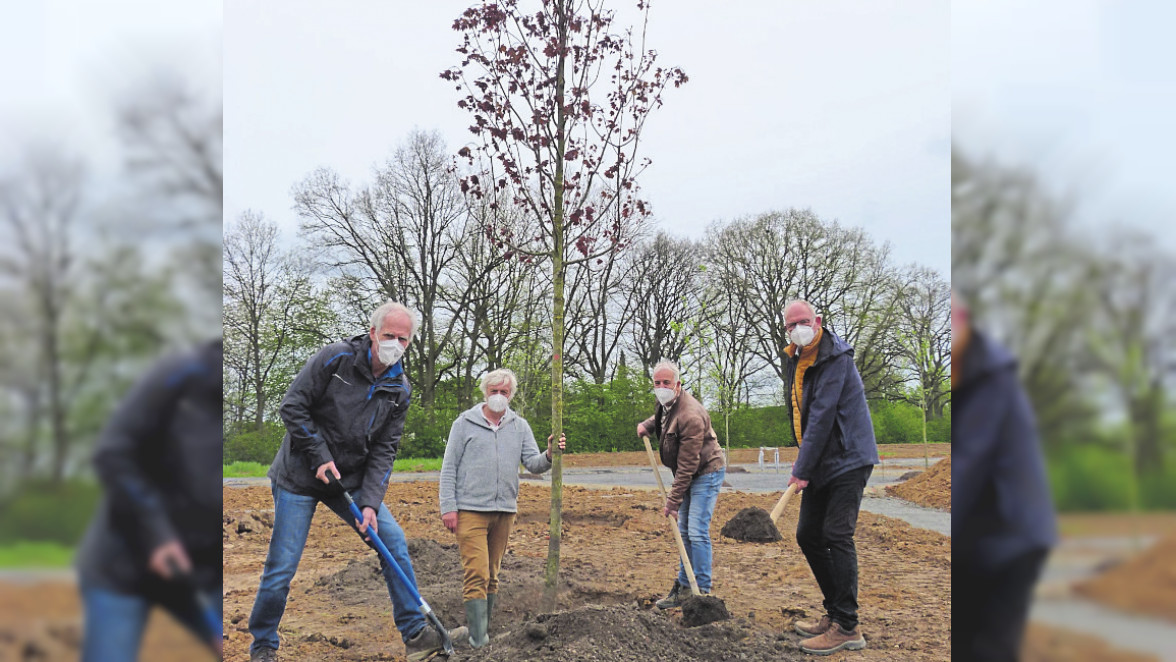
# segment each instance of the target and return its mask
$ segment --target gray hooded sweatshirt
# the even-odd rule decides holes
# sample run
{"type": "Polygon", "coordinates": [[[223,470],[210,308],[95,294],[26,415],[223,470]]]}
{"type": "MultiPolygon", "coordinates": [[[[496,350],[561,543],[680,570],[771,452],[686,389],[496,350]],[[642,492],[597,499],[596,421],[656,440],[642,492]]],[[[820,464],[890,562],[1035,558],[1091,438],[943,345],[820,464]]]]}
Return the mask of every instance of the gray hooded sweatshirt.
{"type": "Polygon", "coordinates": [[[483,415],[481,409],[484,403],[480,403],[458,416],[451,428],[441,470],[439,489],[441,512],[446,513],[460,510],[488,512],[517,512],[517,498],[519,486],[518,466],[520,462],[531,472],[537,474],[549,470],[552,465],[544,453],[540,451],[528,422],[509,408],[505,413],[497,430],[493,430],[483,415]]]}

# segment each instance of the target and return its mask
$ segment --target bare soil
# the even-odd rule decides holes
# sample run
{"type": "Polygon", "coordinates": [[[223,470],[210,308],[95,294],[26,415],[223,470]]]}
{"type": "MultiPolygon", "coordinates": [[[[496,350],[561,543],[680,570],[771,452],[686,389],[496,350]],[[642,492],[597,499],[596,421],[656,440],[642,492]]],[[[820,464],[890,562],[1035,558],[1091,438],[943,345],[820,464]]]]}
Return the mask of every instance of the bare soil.
{"type": "Polygon", "coordinates": [[[886,493],[923,506],[949,511],[951,510],[951,460],[950,456],[932,465],[929,469],[909,479],[894,485],[888,485],[885,489],[886,493]]]}
{"type": "MultiPolygon", "coordinates": [[[[575,468],[625,466],[648,466],[648,456],[643,450],[630,452],[617,452],[564,454],[562,466],[575,468]]],[[[881,459],[922,458],[925,452],[934,458],[950,455],[951,447],[950,443],[936,443],[926,444],[911,443],[907,444],[886,444],[878,446],[881,459]]],[[[729,464],[755,464],[758,460],[759,448],[737,448],[731,450],[729,464]]],[[[798,449],[794,447],[780,447],[780,462],[795,462],[798,449]]],[[[765,462],[774,462],[774,455],[769,451],[765,451],[765,462]]],[[[569,447],[574,443],[570,440],[569,447]]]]}
{"type": "MultiPolygon", "coordinates": [[[[548,614],[541,607],[550,490],[546,486],[523,483],[520,490],[519,513],[503,565],[500,604],[493,619],[490,647],[461,656],[468,659],[621,660],[800,660],[799,637],[791,632],[792,621],[814,615],[821,602],[820,592],[790,532],[796,529],[797,506],[788,507],[781,519],[782,541],[747,545],[714,535],[714,595],[724,601],[733,619],[693,628],[683,628],[681,610],[660,611],[651,606],[672,584],[677,564],[676,547],[656,496],[645,490],[565,488],[559,610],[548,614]]],[[[391,606],[374,557],[349,526],[324,507],[319,507],[280,631],[283,658],[343,661],[402,659],[403,647],[391,621],[391,606]]],[[[869,648],[829,659],[942,661],[950,658],[950,538],[891,519],[862,512],[857,537],[860,566],[860,617],[869,648]]],[[[226,660],[245,660],[250,640],[246,625],[269,542],[265,514],[273,505],[268,487],[225,488],[224,544],[226,660]]],[[[408,536],[421,593],[448,626],[463,624],[460,565],[453,536],[440,523],[435,482],[393,483],[385,500],[408,536]]],[[[721,494],[713,521],[725,523],[746,507],[771,508],[777,495],[721,494]]]]}
{"type": "Polygon", "coordinates": [[[1160,662],[1156,657],[1113,649],[1101,639],[1069,630],[1052,627],[1030,622],[1022,650],[1022,662],[1160,662]]]}
{"type": "Polygon", "coordinates": [[[1142,553],[1108,569],[1093,578],[1075,585],[1074,590],[1079,594],[1125,611],[1157,617],[1176,623],[1176,534],[1162,539],[1142,553]]]}
{"type": "MultiPolygon", "coordinates": [[[[69,581],[44,581],[31,584],[0,583],[0,662],[75,662],[79,659],[82,634],[81,602],[76,585],[69,581]]],[[[213,661],[215,657],[208,649],[163,610],[156,609],[149,617],[140,659],[167,662],[213,661]]]]}
{"type": "Polygon", "coordinates": [[[758,543],[778,541],[782,539],[781,533],[772,521],[769,513],[761,508],[754,507],[743,509],[733,518],[723,525],[720,531],[720,535],[741,542],[753,542],[758,543]]]}

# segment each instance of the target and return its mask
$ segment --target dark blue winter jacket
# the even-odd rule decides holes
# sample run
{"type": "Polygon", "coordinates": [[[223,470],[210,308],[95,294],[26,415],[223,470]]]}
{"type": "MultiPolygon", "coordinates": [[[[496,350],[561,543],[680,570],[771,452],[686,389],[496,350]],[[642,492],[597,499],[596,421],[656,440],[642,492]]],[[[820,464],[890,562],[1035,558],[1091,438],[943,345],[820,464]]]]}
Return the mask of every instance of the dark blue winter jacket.
{"type": "Polygon", "coordinates": [[[968,562],[994,568],[1025,553],[1047,549],[1056,542],[1056,525],[1043,457],[1029,400],[1017,378],[1016,362],[1010,353],[982,334],[973,332],[963,358],[963,371],[953,392],[952,439],[952,516],[953,554],[968,562]]]}
{"type": "MultiPolygon", "coordinates": [[[[809,482],[811,487],[818,489],[825,483],[847,472],[864,466],[877,464],[879,460],[874,432],[861,377],[853,361],[853,348],[827,328],[823,328],[816,361],[805,371],[800,404],[802,443],[791,475],[809,482]]],[[[787,360],[788,377],[785,393],[791,393],[795,382],[795,372],[799,357],[793,356],[787,360]]],[[[793,408],[788,406],[791,427],[793,408]]]]}

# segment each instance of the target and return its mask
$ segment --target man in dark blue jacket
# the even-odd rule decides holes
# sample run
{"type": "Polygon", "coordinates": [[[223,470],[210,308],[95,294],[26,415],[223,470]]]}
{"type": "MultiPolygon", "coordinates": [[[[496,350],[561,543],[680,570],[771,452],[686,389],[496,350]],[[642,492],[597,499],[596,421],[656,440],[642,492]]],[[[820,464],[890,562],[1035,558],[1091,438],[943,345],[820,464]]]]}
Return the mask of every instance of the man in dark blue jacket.
{"type": "MultiPolygon", "coordinates": [[[[410,401],[410,386],[400,360],[416,329],[416,315],[399,303],[388,301],[373,313],[369,333],[326,346],[308,361],[291,384],[279,408],[287,433],[269,470],[275,505],[274,525],[264,570],[248,625],[254,639],[250,650],[252,662],[275,662],[279,643],[278,627],[318,502],[324,503],[347,522],[365,530],[372,525],[410,581],[416,581],[404,533],[383,502],[403,432],[410,401]],[[329,488],[329,471],[353,497],[365,517],[363,523],[353,520],[344,497],[329,488]]],[[[427,624],[412,594],[380,558],[380,564],[393,606],[393,618],[411,660],[441,646],[440,636],[427,624]]],[[[462,640],[463,633],[453,630],[454,640],[462,640]]]]}
{"type": "Polygon", "coordinates": [[[972,328],[966,308],[952,295],[952,358],[953,418],[952,423],[953,659],[980,661],[1018,660],[1032,592],[1050,548],[1056,541],[1056,524],[1044,464],[1030,403],[1018,380],[1015,359],[1004,349],[972,328]]]}
{"type": "Polygon", "coordinates": [[[193,350],[161,359],[124,397],[99,437],[94,461],[105,495],[76,555],[85,620],[81,662],[132,662],[136,659],[151,606],[161,606],[218,653],[222,644],[220,621],[222,566],[221,534],[222,392],[222,342],[218,339],[193,350]]]}
{"type": "Polygon", "coordinates": [[[785,321],[789,336],[786,386],[791,405],[787,408],[800,449],[789,482],[803,491],[796,537],[823,594],[825,615],[821,619],[794,624],[797,632],[809,638],[801,642],[802,651],[823,656],[842,649],[861,650],[867,643],[858,628],[858,567],[854,536],[863,492],[878,457],[874,434],[861,377],[853,361],[853,349],[831,331],[822,327],[822,319],[807,301],[794,301],[785,308],[785,321]]]}

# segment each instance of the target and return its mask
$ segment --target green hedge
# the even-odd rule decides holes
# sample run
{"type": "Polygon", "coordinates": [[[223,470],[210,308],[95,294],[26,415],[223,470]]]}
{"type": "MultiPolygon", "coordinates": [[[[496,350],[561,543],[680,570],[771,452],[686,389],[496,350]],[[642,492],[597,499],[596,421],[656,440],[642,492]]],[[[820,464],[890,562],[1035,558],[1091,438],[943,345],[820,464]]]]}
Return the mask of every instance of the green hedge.
{"type": "Polygon", "coordinates": [[[223,450],[223,464],[230,464],[234,462],[255,462],[267,465],[271,464],[280,446],[285,434],[285,429],[283,424],[267,421],[262,430],[253,430],[229,436],[225,439],[223,450]]]}
{"type": "MultiPolygon", "coordinates": [[[[569,438],[569,452],[640,451],[645,447],[635,433],[636,425],[654,413],[656,402],[644,374],[621,367],[614,381],[601,385],[584,381],[570,382],[565,392],[564,428],[569,438]]],[[[451,425],[463,408],[458,402],[456,383],[448,383],[439,388],[429,412],[415,398],[409,410],[399,458],[436,458],[442,456],[451,425]]],[[[729,421],[730,447],[795,446],[787,409],[782,406],[740,407],[731,413],[729,421]]],[[[921,411],[912,404],[901,402],[879,402],[871,406],[878,443],[913,443],[922,441],[921,411]]],[[[280,425],[267,423],[266,430],[229,436],[225,445],[225,464],[240,461],[271,462],[285,432],[280,425]]],[[[521,391],[512,405],[530,423],[540,447],[544,448],[551,426],[550,387],[542,382],[532,391],[521,391]]],[[[950,419],[950,415],[928,422],[928,442],[950,441],[950,419]]],[[[722,412],[710,407],[712,423],[721,444],[726,445],[728,427],[722,412]]]]}
{"type": "MultiPolygon", "coordinates": [[[[878,401],[871,404],[871,415],[875,430],[876,441],[880,444],[905,443],[919,443],[923,442],[922,412],[920,408],[907,402],[878,401]]],[[[929,420],[927,424],[927,439],[928,443],[951,442],[950,411],[941,418],[929,420]]]]}
{"type": "MultiPolygon", "coordinates": [[[[1123,511],[1132,508],[1131,498],[1134,478],[1131,460],[1127,452],[1104,445],[1091,443],[1066,445],[1053,450],[1047,458],[1047,468],[1056,509],[1063,511],[1123,511]]],[[[1164,466],[1153,473],[1138,479],[1138,508],[1145,510],[1176,510],[1176,461],[1169,459],[1164,466]]]]}
{"type": "Polygon", "coordinates": [[[23,541],[51,542],[70,547],[75,546],[81,539],[101,498],[101,487],[95,482],[71,481],[56,485],[46,481],[28,482],[21,487],[18,497],[5,505],[0,513],[0,546],[23,541]]]}

